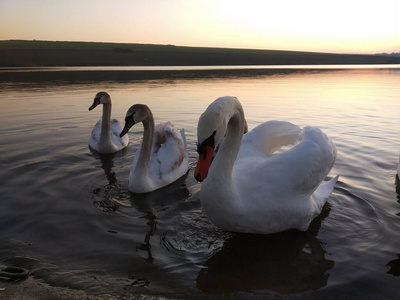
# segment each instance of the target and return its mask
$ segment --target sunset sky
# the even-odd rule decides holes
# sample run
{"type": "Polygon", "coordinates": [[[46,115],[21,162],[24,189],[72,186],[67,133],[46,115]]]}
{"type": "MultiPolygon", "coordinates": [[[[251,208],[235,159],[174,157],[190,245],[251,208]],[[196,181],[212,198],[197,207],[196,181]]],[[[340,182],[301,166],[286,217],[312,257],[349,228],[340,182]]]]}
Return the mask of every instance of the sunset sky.
{"type": "Polygon", "coordinates": [[[361,53],[400,52],[400,0],[334,0],[239,0],[76,0],[0,0],[0,40],[17,39],[38,40],[79,41],[168,44],[184,46],[195,46],[310,51],[348,53],[361,53]]]}

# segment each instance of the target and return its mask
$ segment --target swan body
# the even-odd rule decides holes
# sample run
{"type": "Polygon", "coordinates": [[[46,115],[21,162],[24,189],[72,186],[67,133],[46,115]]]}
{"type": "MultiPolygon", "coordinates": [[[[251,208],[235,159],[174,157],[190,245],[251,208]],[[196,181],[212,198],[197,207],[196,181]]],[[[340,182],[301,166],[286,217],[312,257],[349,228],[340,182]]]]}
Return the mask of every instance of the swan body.
{"type": "Polygon", "coordinates": [[[198,125],[198,147],[199,159],[194,176],[199,181],[204,180],[200,192],[200,199],[203,211],[213,223],[224,230],[237,232],[267,234],[293,229],[304,231],[308,229],[310,223],[321,212],[322,208],[338,180],[338,176],[326,182],[323,181],[332,168],[336,158],[336,148],[332,141],[319,129],[314,127],[301,128],[288,122],[278,121],[265,122],[244,135],[244,111],[238,99],[234,97],[222,97],[214,101],[200,117],[198,125]],[[211,164],[213,150],[223,137],[224,141],[211,164]],[[284,152],[276,154],[275,152],[282,147],[291,144],[296,145],[284,152]]]}
{"type": "Polygon", "coordinates": [[[129,143],[129,137],[127,136],[121,138],[119,135],[122,129],[122,125],[120,123],[117,119],[111,119],[111,98],[108,93],[104,92],[98,92],[95,97],[93,103],[89,108],[90,111],[94,109],[97,105],[103,104],[103,114],[101,119],[97,122],[92,131],[88,142],[90,147],[94,150],[100,153],[104,154],[108,154],[116,152],[121,150],[126,147],[129,143]]]}
{"type": "Polygon", "coordinates": [[[151,111],[146,105],[140,104],[135,104],[127,111],[124,128],[119,136],[124,136],[134,124],[142,122],[144,130],[143,136],[143,140],[136,153],[132,164],[129,176],[128,189],[134,193],[145,193],[150,192],[165,186],[175,181],[187,173],[189,168],[185,134],[183,128],[180,132],[176,130],[170,122],[155,126],[154,119],[151,111]]]}

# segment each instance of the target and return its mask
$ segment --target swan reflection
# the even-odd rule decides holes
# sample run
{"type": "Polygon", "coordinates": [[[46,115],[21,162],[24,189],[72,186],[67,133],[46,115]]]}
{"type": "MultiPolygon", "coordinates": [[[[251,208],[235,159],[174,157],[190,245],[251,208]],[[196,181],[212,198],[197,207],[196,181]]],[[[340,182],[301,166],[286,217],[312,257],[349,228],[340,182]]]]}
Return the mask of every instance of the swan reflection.
{"type": "Polygon", "coordinates": [[[394,276],[400,276],[400,254],[397,254],[397,257],[399,258],[390,261],[390,262],[386,265],[390,267],[390,270],[386,272],[394,276]]]}
{"type": "Polygon", "coordinates": [[[101,165],[100,166],[103,170],[107,180],[106,184],[93,190],[92,194],[92,198],[94,206],[100,210],[106,212],[113,212],[119,209],[118,201],[114,201],[122,197],[121,191],[121,187],[118,182],[116,174],[113,170],[114,166],[114,159],[121,156],[125,155],[127,151],[124,149],[119,152],[110,154],[101,154],[89,148],[93,156],[96,160],[100,161],[101,165]]]}
{"type": "Polygon", "coordinates": [[[165,187],[150,193],[142,194],[131,194],[131,204],[138,212],[142,213],[142,218],[147,220],[146,224],[148,228],[142,242],[137,242],[135,248],[136,251],[141,258],[148,263],[153,264],[155,259],[152,253],[151,243],[151,239],[157,231],[157,219],[162,217],[166,213],[173,208],[175,204],[185,200],[191,195],[185,184],[187,174],[171,184],[165,187]]]}
{"type": "Polygon", "coordinates": [[[322,219],[328,214],[328,207],[325,205],[325,212],[311,223],[309,230],[305,232],[293,231],[269,235],[234,234],[226,240],[222,248],[211,256],[209,260],[205,263],[197,278],[197,287],[205,292],[226,294],[249,290],[253,291],[268,290],[283,294],[297,293],[309,290],[315,290],[327,285],[329,277],[328,270],[332,269],[335,262],[325,257],[326,252],[316,236],[320,227],[322,219]]]}
{"type": "MultiPolygon", "coordinates": [[[[396,254],[398,258],[390,261],[387,263],[389,264],[385,265],[390,267],[389,271],[386,272],[394,276],[400,276],[400,254],[396,254]]],[[[399,176],[400,168],[400,164],[399,164],[395,180],[396,191],[397,195],[397,201],[400,205],[400,181],[399,176]]],[[[400,212],[399,212],[395,214],[398,216],[400,216],[400,212]]]]}
{"type": "Polygon", "coordinates": [[[397,175],[396,173],[395,184],[397,196],[397,202],[400,203],[400,181],[398,173],[397,175]]]}
{"type": "Polygon", "coordinates": [[[151,196],[149,195],[139,195],[136,197],[132,194],[131,200],[132,204],[139,212],[143,213],[142,218],[147,219],[146,226],[147,224],[148,229],[143,239],[143,242],[136,241],[135,249],[138,254],[142,259],[148,263],[153,264],[154,258],[151,249],[151,244],[150,240],[156,231],[157,219],[156,215],[153,212],[152,206],[150,205],[146,196],[151,196]]]}

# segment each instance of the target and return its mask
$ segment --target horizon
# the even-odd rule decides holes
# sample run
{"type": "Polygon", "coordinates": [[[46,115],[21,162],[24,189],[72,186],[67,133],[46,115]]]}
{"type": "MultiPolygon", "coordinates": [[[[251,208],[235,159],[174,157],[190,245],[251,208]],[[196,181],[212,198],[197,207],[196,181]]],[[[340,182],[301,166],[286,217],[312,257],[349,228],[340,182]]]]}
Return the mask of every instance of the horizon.
{"type": "Polygon", "coordinates": [[[322,54],[357,55],[400,55],[400,52],[390,52],[368,53],[346,53],[332,52],[310,51],[295,50],[279,49],[262,49],[231,47],[224,47],[202,46],[189,46],[183,45],[163,44],[141,43],[120,42],[86,41],[81,41],[75,40],[77,41],[57,40],[41,40],[35,39],[31,40],[17,39],[9,39],[7,40],[0,40],[0,42],[9,42],[7,41],[14,42],[36,42],[73,43],[90,43],[105,44],[128,45],[138,45],[161,46],[166,46],[188,48],[194,48],[217,49],[239,50],[260,51],[267,51],[290,52],[307,53],[322,54]]]}
{"type": "Polygon", "coordinates": [[[351,2],[342,0],[321,3],[315,0],[270,2],[254,0],[249,0],[244,3],[221,0],[188,1],[170,0],[161,2],[150,0],[145,2],[124,0],[96,2],[92,0],[81,1],[71,0],[62,1],[38,0],[1,0],[0,6],[0,40],[22,40],[109,43],[164,45],[171,45],[181,47],[192,47],[261,50],[308,52],[343,54],[387,54],[400,52],[400,26],[398,26],[398,13],[400,9],[400,1],[393,0],[371,1],[367,3],[356,0],[351,2]]]}

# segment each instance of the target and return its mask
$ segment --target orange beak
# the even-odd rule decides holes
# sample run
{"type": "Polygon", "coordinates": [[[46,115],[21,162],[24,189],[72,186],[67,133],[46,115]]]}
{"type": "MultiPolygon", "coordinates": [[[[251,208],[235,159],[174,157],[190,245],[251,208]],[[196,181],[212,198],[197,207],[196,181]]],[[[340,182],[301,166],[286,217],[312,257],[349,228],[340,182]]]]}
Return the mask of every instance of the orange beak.
{"type": "Polygon", "coordinates": [[[207,177],[209,168],[210,168],[211,163],[214,150],[213,147],[209,146],[205,146],[204,153],[200,154],[196,168],[194,172],[194,176],[196,180],[200,182],[204,180],[207,177]]]}

